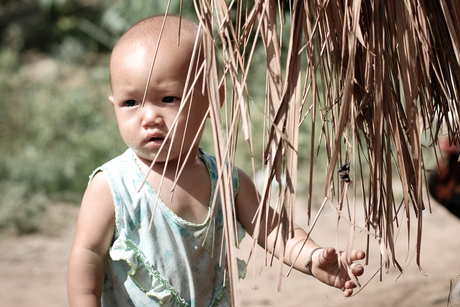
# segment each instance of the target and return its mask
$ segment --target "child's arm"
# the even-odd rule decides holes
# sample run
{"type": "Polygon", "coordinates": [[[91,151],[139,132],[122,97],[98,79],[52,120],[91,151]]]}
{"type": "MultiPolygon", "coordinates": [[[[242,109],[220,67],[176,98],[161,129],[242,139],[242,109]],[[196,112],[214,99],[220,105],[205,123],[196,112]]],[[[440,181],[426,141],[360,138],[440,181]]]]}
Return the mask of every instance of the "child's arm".
{"type": "Polygon", "coordinates": [[[110,189],[103,173],[99,172],[90,183],[84,195],[77,223],[76,233],[69,260],[68,265],[67,285],[69,302],[71,307],[78,306],[100,306],[104,277],[105,265],[114,232],[115,222],[115,215],[113,201],[110,189]]]}
{"type": "MultiPolygon", "coordinates": [[[[295,225],[294,237],[290,239],[286,242],[285,253],[283,258],[281,244],[281,236],[276,226],[265,230],[265,224],[259,226],[260,232],[258,236],[258,244],[263,247],[272,248],[274,242],[278,239],[277,244],[277,248],[269,251],[275,255],[278,259],[282,259],[285,264],[290,266],[295,261],[294,269],[309,275],[312,275],[321,281],[331,286],[341,289],[346,297],[351,296],[356,285],[350,278],[346,267],[339,265],[337,254],[334,248],[320,248],[313,240],[308,239],[302,249],[307,234],[299,225],[295,225]],[[304,267],[308,261],[309,267],[304,267]]],[[[253,236],[255,226],[253,220],[259,205],[258,198],[258,194],[252,180],[241,169],[239,172],[240,187],[236,202],[236,211],[237,219],[251,236],[253,236]]],[[[364,270],[361,265],[352,262],[363,259],[365,255],[363,251],[352,250],[350,261],[350,268],[352,273],[356,276],[361,276],[364,270]]],[[[275,211],[270,207],[267,220],[265,214],[261,220],[263,224],[265,220],[271,221],[275,211]]],[[[345,253],[339,253],[343,264],[347,262],[345,253]]]]}

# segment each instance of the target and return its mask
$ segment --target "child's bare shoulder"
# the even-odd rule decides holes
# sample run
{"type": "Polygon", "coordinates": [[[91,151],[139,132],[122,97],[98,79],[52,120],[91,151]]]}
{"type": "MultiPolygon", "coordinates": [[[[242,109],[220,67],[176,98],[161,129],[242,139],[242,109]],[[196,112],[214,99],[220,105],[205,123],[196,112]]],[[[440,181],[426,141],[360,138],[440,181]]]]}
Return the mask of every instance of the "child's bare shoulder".
{"type": "Polygon", "coordinates": [[[103,171],[98,171],[91,179],[89,184],[88,185],[87,192],[89,191],[101,189],[106,190],[105,192],[109,192],[110,194],[110,190],[106,175],[103,171]]]}
{"type": "Polygon", "coordinates": [[[101,171],[94,175],[87,188],[83,197],[80,211],[80,215],[87,219],[92,220],[95,218],[99,219],[100,223],[104,221],[110,223],[115,219],[114,203],[111,191],[105,174],[101,171]]]}
{"type": "Polygon", "coordinates": [[[112,198],[110,188],[105,175],[103,172],[99,172],[91,180],[83,197],[79,214],[74,245],[79,245],[94,250],[108,250],[114,232],[115,218],[115,212],[112,198]]]}
{"type": "Polygon", "coordinates": [[[90,201],[93,205],[102,206],[110,206],[109,209],[113,210],[113,199],[111,191],[108,183],[107,178],[104,172],[100,171],[94,175],[89,184],[85,192],[82,205],[86,201],[90,201]]]}

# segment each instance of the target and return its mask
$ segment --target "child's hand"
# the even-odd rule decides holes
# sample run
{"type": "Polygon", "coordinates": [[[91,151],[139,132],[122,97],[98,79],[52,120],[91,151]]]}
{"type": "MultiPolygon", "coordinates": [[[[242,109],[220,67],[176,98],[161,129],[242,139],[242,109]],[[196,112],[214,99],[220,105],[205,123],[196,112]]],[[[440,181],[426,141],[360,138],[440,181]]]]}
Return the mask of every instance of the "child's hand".
{"type": "Polygon", "coordinates": [[[349,277],[349,272],[355,276],[360,276],[363,274],[364,270],[363,266],[352,262],[364,259],[365,253],[360,250],[353,250],[351,254],[349,266],[346,266],[347,261],[346,252],[340,252],[340,263],[335,249],[331,247],[317,250],[312,256],[311,267],[311,271],[314,277],[328,285],[342,290],[345,297],[351,296],[353,292],[353,288],[357,286],[357,280],[355,277],[356,283],[349,277]]]}

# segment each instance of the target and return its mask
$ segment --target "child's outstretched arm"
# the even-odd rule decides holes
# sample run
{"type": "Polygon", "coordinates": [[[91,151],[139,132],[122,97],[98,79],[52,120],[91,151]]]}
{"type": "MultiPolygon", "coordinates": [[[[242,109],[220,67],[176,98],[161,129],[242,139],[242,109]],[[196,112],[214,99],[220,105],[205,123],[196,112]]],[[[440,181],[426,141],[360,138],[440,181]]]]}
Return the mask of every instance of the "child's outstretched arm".
{"type": "Polygon", "coordinates": [[[69,303],[71,307],[80,306],[90,307],[91,306],[100,306],[104,279],[105,265],[114,232],[115,222],[115,212],[111,192],[104,174],[100,171],[93,179],[90,183],[84,195],[78,219],[75,237],[68,264],[67,287],[69,303]]]}
{"type": "MultiPolygon", "coordinates": [[[[334,248],[321,248],[311,239],[305,240],[307,234],[299,225],[294,225],[294,236],[285,242],[284,256],[281,241],[282,236],[281,232],[286,223],[281,222],[279,227],[277,227],[278,223],[273,223],[276,225],[266,227],[265,221],[272,221],[275,212],[271,207],[267,215],[262,216],[257,239],[260,246],[265,247],[279,259],[290,266],[294,263],[293,267],[297,270],[309,275],[312,275],[328,285],[342,290],[345,297],[351,296],[356,285],[349,276],[348,269],[355,276],[363,275],[364,269],[361,264],[357,264],[352,262],[365,258],[365,252],[358,250],[353,250],[348,261],[345,253],[340,253],[340,264],[339,258],[334,248]],[[275,250],[270,250],[273,246],[275,241],[277,242],[275,250]],[[342,263],[348,263],[349,267],[342,265],[342,263]]],[[[247,174],[239,170],[240,188],[236,200],[236,215],[238,220],[250,235],[254,237],[255,233],[255,225],[253,221],[259,206],[258,195],[257,191],[252,181],[247,174]]]]}

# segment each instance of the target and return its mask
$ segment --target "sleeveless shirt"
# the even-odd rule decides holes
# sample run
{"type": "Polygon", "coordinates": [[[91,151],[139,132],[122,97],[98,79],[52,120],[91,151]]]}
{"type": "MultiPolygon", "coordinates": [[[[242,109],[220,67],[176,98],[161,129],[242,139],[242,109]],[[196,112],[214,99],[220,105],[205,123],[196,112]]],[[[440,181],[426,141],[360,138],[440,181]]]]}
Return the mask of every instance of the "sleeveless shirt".
{"type": "MultiPolygon", "coordinates": [[[[216,159],[200,150],[200,157],[207,167],[211,183],[211,194],[207,219],[201,224],[191,223],[174,214],[157,195],[147,181],[140,191],[138,190],[145,177],[136,163],[132,150],[128,149],[125,153],[97,168],[90,177],[90,181],[98,171],[102,171],[106,175],[113,198],[115,209],[115,232],[107,261],[102,299],[102,306],[231,306],[231,293],[225,275],[226,264],[223,231],[224,224],[220,197],[216,198],[216,205],[212,207],[218,176],[216,159]]],[[[238,176],[236,168],[233,168],[233,200],[238,192],[238,176]]],[[[246,267],[244,261],[238,260],[239,276],[244,279],[246,267]]],[[[243,228],[237,221],[238,240],[240,243],[246,233],[243,228]]]]}

